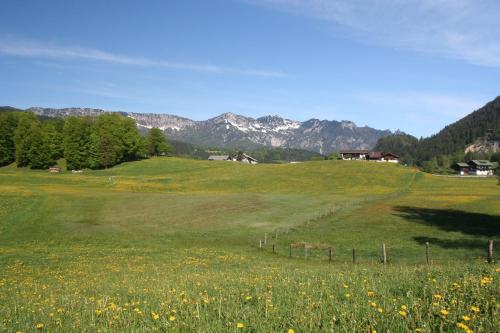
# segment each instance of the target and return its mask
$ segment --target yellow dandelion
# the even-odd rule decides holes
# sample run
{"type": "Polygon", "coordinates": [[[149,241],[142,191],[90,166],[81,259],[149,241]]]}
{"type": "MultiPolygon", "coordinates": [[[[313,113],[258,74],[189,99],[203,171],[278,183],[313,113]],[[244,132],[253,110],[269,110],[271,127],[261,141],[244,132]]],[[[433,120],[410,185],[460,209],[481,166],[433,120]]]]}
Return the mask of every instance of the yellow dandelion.
{"type": "Polygon", "coordinates": [[[153,312],[151,314],[153,320],[158,320],[159,319],[159,315],[157,313],[153,312]]]}
{"type": "Polygon", "coordinates": [[[295,330],[293,328],[289,328],[291,329],[288,329],[287,333],[295,333],[295,330]]]}
{"type": "Polygon", "coordinates": [[[176,317],[174,316],[169,316],[168,320],[173,322],[174,321],[176,320],[176,317]]]}
{"type": "Polygon", "coordinates": [[[101,315],[102,313],[102,311],[98,309],[96,310],[95,311],[96,315],[101,315]]]}
{"type": "Polygon", "coordinates": [[[406,311],[407,310],[407,306],[406,305],[402,305],[401,308],[401,309],[406,311]]]}
{"type": "Polygon", "coordinates": [[[433,294],[433,298],[436,300],[438,300],[438,301],[443,299],[443,296],[439,294],[435,294],[434,296],[433,294]]]}
{"type": "Polygon", "coordinates": [[[471,305],[470,310],[475,313],[479,313],[480,311],[479,307],[473,306],[472,307],[471,305]]]}
{"type": "Polygon", "coordinates": [[[408,313],[406,311],[402,310],[400,310],[399,313],[402,317],[406,317],[408,313]]]}
{"type": "Polygon", "coordinates": [[[378,309],[377,307],[377,311],[380,313],[383,313],[384,312],[382,308],[380,307],[378,309]]]}
{"type": "Polygon", "coordinates": [[[462,319],[465,321],[470,321],[471,319],[469,316],[465,315],[461,317],[463,318],[462,319]]]}
{"type": "Polygon", "coordinates": [[[43,329],[44,325],[45,324],[39,323],[38,322],[35,326],[36,329],[41,330],[43,329]]]}
{"type": "Polygon", "coordinates": [[[377,304],[374,302],[370,302],[370,304],[369,302],[370,306],[375,308],[376,306],[377,308],[377,304]]]}
{"type": "Polygon", "coordinates": [[[346,298],[350,298],[352,296],[348,293],[346,294],[345,295],[346,298]]]}
{"type": "Polygon", "coordinates": [[[236,327],[240,329],[245,328],[245,327],[244,323],[237,323],[236,327]]]}
{"type": "Polygon", "coordinates": [[[441,309],[440,312],[441,315],[446,316],[449,314],[449,311],[445,309],[441,309]]]}
{"type": "Polygon", "coordinates": [[[248,301],[252,300],[252,296],[247,296],[246,295],[245,300],[248,301]]]}
{"type": "Polygon", "coordinates": [[[375,294],[376,293],[372,291],[368,291],[367,293],[368,297],[373,297],[375,294]]]}

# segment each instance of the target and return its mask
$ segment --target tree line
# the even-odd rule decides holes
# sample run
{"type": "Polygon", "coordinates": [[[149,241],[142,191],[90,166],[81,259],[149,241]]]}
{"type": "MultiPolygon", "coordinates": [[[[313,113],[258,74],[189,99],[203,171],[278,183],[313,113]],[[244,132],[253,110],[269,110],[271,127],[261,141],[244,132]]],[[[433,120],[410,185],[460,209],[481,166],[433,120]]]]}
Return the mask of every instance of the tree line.
{"type": "Polygon", "coordinates": [[[107,168],[120,163],[169,153],[171,149],[162,131],[156,128],[150,129],[145,137],[140,134],[133,119],[127,118],[117,114],[103,114],[97,117],[79,117],[73,116],[61,119],[39,117],[29,112],[0,112],[0,166],[15,162],[18,167],[29,167],[33,169],[46,169],[56,164],[58,159],[65,158],[68,170],[97,169],[107,168]]]}

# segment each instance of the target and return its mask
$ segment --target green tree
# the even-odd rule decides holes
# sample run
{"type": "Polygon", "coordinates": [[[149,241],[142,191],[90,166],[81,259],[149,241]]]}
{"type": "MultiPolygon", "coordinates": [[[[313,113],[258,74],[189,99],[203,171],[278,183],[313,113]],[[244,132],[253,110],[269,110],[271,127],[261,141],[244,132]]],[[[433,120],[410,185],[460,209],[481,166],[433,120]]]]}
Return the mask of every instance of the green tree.
{"type": "Polygon", "coordinates": [[[43,131],[43,127],[38,121],[32,124],[30,131],[30,145],[28,153],[29,162],[29,166],[33,169],[47,169],[55,163],[54,157],[54,153],[51,149],[51,144],[49,136],[43,131]]]}
{"type": "Polygon", "coordinates": [[[24,167],[30,165],[30,152],[32,137],[31,128],[39,122],[33,113],[22,113],[20,117],[17,127],[14,133],[15,153],[15,160],[18,167],[24,167]]]}
{"type": "Polygon", "coordinates": [[[170,145],[167,142],[164,133],[160,129],[156,128],[151,128],[149,131],[147,141],[148,139],[149,154],[153,156],[163,155],[169,153],[171,149],[170,145]]]}
{"type": "Polygon", "coordinates": [[[90,139],[93,129],[94,120],[89,117],[70,117],[66,119],[63,130],[63,138],[64,156],[67,162],[67,166],[68,170],[88,168],[88,160],[90,139]]]}
{"type": "Polygon", "coordinates": [[[18,123],[19,117],[19,113],[9,112],[0,113],[0,166],[6,165],[11,163],[15,161],[15,149],[14,134],[18,123]]]}

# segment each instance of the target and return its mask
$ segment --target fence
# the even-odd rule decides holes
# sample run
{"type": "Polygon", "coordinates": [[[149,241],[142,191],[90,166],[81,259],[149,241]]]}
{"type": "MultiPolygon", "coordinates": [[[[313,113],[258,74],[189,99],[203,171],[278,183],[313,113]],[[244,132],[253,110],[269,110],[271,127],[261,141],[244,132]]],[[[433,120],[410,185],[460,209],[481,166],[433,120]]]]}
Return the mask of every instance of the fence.
{"type": "MultiPolygon", "coordinates": [[[[275,255],[279,255],[284,257],[307,260],[316,259],[324,260],[330,262],[336,261],[341,262],[351,261],[354,264],[361,262],[378,262],[385,265],[391,262],[397,262],[398,258],[405,262],[425,263],[430,266],[434,261],[444,262],[450,258],[437,257],[433,257],[432,246],[431,242],[426,242],[418,255],[414,253],[410,255],[401,253],[400,249],[395,249],[393,255],[389,256],[390,252],[389,247],[384,243],[380,244],[380,250],[374,251],[364,249],[361,251],[355,248],[349,249],[344,247],[336,249],[334,245],[302,242],[283,244],[278,244],[278,234],[276,231],[272,244],[268,244],[269,242],[267,233],[265,233],[263,240],[259,240],[259,249],[262,251],[268,251],[275,255]]],[[[484,260],[490,263],[494,263],[494,240],[490,240],[484,245],[485,253],[483,257],[477,257],[474,259],[484,260]]]]}

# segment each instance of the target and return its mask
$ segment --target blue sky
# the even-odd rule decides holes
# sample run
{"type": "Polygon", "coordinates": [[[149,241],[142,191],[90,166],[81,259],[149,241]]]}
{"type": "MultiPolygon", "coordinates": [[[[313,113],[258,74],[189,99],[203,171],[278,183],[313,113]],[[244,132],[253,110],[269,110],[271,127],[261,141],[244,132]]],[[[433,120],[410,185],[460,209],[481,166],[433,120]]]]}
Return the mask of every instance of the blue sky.
{"type": "Polygon", "coordinates": [[[361,126],[366,125],[382,129],[401,130],[417,136],[428,136],[483,105],[500,94],[500,2],[495,0],[255,0],[75,1],[71,0],[31,1],[3,0],[0,5],[0,104],[26,108],[31,106],[64,107],[76,106],[140,112],[170,113],[199,120],[230,112],[256,117],[274,113],[297,121],[312,118],[335,120],[352,120],[361,126]]]}

